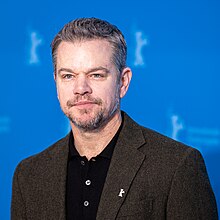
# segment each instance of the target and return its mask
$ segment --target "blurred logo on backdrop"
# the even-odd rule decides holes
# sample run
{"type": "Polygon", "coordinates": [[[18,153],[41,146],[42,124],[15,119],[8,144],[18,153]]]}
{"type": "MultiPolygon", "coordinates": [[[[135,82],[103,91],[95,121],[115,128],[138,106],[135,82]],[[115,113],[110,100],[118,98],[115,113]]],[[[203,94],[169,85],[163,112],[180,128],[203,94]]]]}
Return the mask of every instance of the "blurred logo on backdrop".
{"type": "Polygon", "coordinates": [[[139,31],[135,32],[136,47],[135,50],[135,57],[134,66],[144,66],[145,64],[142,52],[144,46],[148,45],[148,41],[146,37],[144,37],[144,35],[142,31],[139,31]]]}
{"type": "Polygon", "coordinates": [[[42,45],[43,41],[42,37],[40,36],[38,32],[34,31],[32,31],[29,33],[29,37],[30,45],[28,51],[28,64],[33,65],[35,65],[40,64],[40,60],[38,52],[38,48],[42,45]]]}
{"type": "Polygon", "coordinates": [[[213,151],[216,148],[217,151],[219,144],[220,146],[220,129],[218,128],[209,127],[203,126],[204,127],[198,126],[192,126],[187,123],[186,122],[180,115],[181,114],[173,113],[172,111],[168,113],[169,124],[169,128],[168,132],[167,132],[170,137],[175,140],[184,142],[189,145],[196,147],[198,149],[212,148],[213,151]]]}

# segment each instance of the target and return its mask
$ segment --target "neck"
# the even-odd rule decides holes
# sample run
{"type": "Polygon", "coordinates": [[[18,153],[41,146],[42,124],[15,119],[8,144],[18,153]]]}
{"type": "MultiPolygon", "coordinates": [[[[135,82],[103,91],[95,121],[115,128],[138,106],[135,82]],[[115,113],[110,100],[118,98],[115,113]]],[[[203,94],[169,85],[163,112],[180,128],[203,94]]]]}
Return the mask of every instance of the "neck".
{"type": "Polygon", "coordinates": [[[101,153],[108,144],[112,139],[118,130],[122,122],[121,115],[120,111],[118,111],[103,128],[99,129],[97,132],[91,131],[86,132],[81,130],[72,123],[71,124],[73,134],[74,138],[74,143],[77,150],[81,156],[86,156],[89,161],[91,158],[96,156],[101,153]]]}

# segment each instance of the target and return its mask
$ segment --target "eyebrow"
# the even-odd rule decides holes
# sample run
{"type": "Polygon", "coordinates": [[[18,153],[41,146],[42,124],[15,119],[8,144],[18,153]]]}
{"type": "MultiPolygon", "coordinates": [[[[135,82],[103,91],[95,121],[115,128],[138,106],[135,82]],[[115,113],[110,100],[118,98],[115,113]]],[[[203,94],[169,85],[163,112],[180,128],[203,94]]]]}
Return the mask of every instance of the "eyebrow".
{"type": "MultiPolygon", "coordinates": [[[[100,71],[104,71],[105,73],[109,73],[110,72],[107,68],[100,66],[98,67],[96,67],[88,69],[85,73],[88,74],[92,72],[100,71]]],[[[59,73],[63,71],[71,73],[75,73],[72,69],[68,68],[61,68],[58,70],[58,74],[61,74],[59,73]]]]}

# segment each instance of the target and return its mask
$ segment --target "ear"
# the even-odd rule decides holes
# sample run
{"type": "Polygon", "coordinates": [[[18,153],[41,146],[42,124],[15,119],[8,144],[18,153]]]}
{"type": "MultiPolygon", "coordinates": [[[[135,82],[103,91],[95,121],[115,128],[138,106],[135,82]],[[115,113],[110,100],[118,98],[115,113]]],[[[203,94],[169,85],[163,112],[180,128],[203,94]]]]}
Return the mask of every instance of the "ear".
{"type": "Polygon", "coordinates": [[[57,75],[55,71],[53,74],[55,82],[56,82],[57,78],[57,75]]]}
{"type": "Polygon", "coordinates": [[[120,94],[120,98],[123,98],[127,92],[127,91],[129,87],[132,76],[132,72],[130,68],[126,67],[127,68],[124,68],[121,74],[121,81],[120,94]]]}
{"type": "Polygon", "coordinates": [[[58,101],[59,99],[59,94],[58,96],[59,92],[58,94],[57,80],[57,74],[54,72],[53,74],[55,83],[56,85],[57,95],[58,101]]]}

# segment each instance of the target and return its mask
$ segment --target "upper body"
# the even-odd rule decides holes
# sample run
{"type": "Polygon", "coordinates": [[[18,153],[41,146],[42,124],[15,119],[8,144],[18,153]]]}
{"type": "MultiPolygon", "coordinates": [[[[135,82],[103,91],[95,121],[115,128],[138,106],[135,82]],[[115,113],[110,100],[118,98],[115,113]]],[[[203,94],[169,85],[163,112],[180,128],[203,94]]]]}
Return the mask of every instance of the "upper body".
{"type": "MultiPolygon", "coordinates": [[[[190,219],[195,220],[199,219],[210,220],[218,219],[215,199],[210,185],[204,162],[200,153],[194,149],[172,140],[151,130],[145,128],[137,124],[125,114],[124,117],[124,122],[115,147],[101,197],[97,214],[97,219],[156,219],[190,219]],[[124,192],[123,196],[118,196],[122,188],[124,192]]],[[[68,135],[44,151],[21,162],[17,168],[14,178],[12,206],[12,219],[60,219],[64,220],[66,217],[66,205],[65,201],[66,191],[66,182],[69,135],[68,135]]]]}
{"type": "MultiPolygon", "coordinates": [[[[216,219],[216,213],[215,200],[208,179],[204,164],[200,154],[196,151],[141,127],[126,116],[112,156],[98,207],[97,219],[105,219],[126,218],[145,219],[148,215],[155,219],[174,218],[197,218],[216,219]]],[[[52,43],[52,51],[54,67],[54,77],[57,89],[57,95],[64,114],[69,118],[75,146],[77,152],[89,160],[101,154],[116,134],[122,124],[122,118],[120,108],[120,102],[127,92],[132,76],[131,69],[126,66],[126,44],[122,33],[114,26],[105,21],[93,18],[75,20],[69,23],[57,34],[52,43]]],[[[29,219],[65,218],[65,204],[68,151],[67,142],[68,136],[42,153],[24,161],[18,167],[14,177],[12,204],[12,216],[15,220],[17,215],[25,216],[29,219]]]]}

